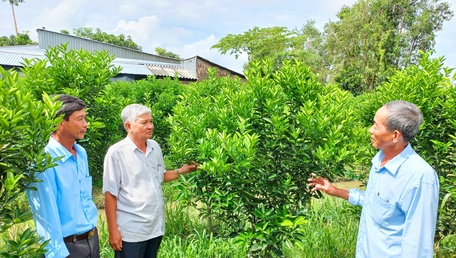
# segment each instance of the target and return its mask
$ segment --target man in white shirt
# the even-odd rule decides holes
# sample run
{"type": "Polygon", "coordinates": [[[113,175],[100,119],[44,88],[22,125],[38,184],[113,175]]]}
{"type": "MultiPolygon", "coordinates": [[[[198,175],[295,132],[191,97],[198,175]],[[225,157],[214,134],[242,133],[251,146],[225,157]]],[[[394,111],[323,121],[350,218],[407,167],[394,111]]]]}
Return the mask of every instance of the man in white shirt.
{"type": "Polygon", "coordinates": [[[111,146],[106,154],[104,162],[103,189],[105,196],[105,207],[108,225],[110,246],[115,250],[115,258],[155,258],[157,254],[165,229],[164,206],[164,199],[162,193],[162,183],[177,179],[182,174],[186,174],[198,169],[198,164],[185,164],[181,168],[173,170],[166,170],[161,149],[157,142],[151,139],[154,128],[150,109],[140,104],[131,104],[124,108],[121,115],[127,134],[126,138],[111,146]]]}

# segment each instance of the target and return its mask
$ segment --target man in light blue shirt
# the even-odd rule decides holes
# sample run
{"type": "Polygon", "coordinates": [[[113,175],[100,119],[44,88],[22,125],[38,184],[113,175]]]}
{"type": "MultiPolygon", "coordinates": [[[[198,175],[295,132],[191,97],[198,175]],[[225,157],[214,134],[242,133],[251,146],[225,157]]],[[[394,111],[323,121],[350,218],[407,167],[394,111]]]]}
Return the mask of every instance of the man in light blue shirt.
{"type": "Polygon", "coordinates": [[[356,257],[433,257],[433,246],[437,215],[439,188],[438,179],[434,169],[414,151],[409,143],[416,135],[422,120],[422,113],[414,104],[399,100],[389,102],[378,110],[374,118],[374,125],[369,129],[372,145],[380,150],[373,159],[366,190],[362,191],[355,189],[346,190],[335,187],[327,180],[314,174],[309,180],[309,185],[313,187],[312,191],[321,190],[330,195],[346,199],[350,204],[363,206],[360,222],[356,250],[356,257]]]}
{"type": "Polygon", "coordinates": [[[85,119],[85,102],[75,97],[67,95],[60,95],[58,99],[63,105],[56,115],[63,115],[63,120],[57,127],[56,131],[51,135],[49,142],[45,149],[53,158],[62,157],[57,162],[57,166],[50,168],[37,176],[41,181],[30,186],[37,190],[27,190],[28,201],[34,216],[35,225],[38,235],[49,241],[46,247],[47,251],[46,258],[57,257],[92,257],[96,258],[100,257],[98,234],[96,228],[98,217],[97,208],[92,199],[92,178],[89,174],[87,155],[86,150],[75,142],[83,138],[87,130],[87,123],[85,119]]]}

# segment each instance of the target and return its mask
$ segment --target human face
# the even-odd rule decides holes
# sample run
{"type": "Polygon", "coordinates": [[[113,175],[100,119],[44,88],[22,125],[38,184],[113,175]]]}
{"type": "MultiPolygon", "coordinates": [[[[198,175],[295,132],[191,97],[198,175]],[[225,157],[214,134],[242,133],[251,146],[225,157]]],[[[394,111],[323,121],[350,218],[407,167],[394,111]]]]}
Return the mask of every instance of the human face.
{"type": "Polygon", "coordinates": [[[153,133],[154,127],[152,119],[152,116],[149,114],[144,114],[139,116],[138,116],[136,120],[133,123],[127,122],[127,126],[129,134],[131,138],[139,140],[144,140],[144,141],[151,138],[153,133]]]}
{"type": "Polygon", "coordinates": [[[85,109],[81,109],[83,110],[76,111],[72,113],[69,117],[68,121],[64,120],[62,120],[61,125],[61,129],[62,135],[63,135],[68,138],[76,140],[83,139],[85,134],[87,131],[88,124],[86,120],[86,114],[85,109]]]}
{"type": "Polygon", "coordinates": [[[373,147],[379,149],[384,150],[389,147],[392,146],[394,137],[395,136],[394,131],[389,130],[386,124],[388,115],[388,111],[386,107],[381,107],[376,113],[374,119],[374,123],[369,131],[371,138],[371,142],[373,147]]]}

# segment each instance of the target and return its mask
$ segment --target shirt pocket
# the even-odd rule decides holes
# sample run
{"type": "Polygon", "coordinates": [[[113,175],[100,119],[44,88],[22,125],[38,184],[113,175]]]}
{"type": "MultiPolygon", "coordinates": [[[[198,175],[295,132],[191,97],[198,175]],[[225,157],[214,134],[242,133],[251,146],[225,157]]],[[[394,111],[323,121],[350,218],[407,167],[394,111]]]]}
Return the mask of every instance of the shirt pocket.
{"type": "Polygon", "coordinates": [[[81,178],[79,179],[80,185],[81,189],[80,187],[81,197],[84,199],[88,200],[92,200],[92,177],[90,176],[86,176],[88,177],[81,178]]]}
{"type": "Polygon", "coordinates": [[[391,223],[394,223],[401,214],[401,211],[396,207],[395,203],[390,200],[386,200],[381,197],[380,195],[376,195],[371,206],[371,216],[375,223],[381,227],[387,227],[391,225],[391,223]]]}

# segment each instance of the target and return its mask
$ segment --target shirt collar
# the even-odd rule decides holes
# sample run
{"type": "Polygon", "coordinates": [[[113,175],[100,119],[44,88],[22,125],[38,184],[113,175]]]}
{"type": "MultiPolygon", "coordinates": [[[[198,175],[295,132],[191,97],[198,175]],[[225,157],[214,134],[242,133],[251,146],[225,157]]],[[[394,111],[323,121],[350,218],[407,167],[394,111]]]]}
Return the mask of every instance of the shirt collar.
{"type": "MultiPolygon", "coordinates": [[[[64,146],[51,136],[47,146],[46,146],[48,149],[53,151],[56,155],[56,156],[60,156],[62,157],[61,161],[64,162],[70,158],[73,157],[73,154],[67,150],[64,146]]],[[[76,151],[76,153],[80,153],[80,150],[78,144],[77,145],[76,142],[73,145],[76,151]]]]}
{"type": "MultiPolygon", "coordinates": [[[[396,175],[398,170],[403,163],[404,162],[414,153],[414,151],[411,146],[409,142],[404,150],[384,165],[384,169],[388,170],[391,174],[396,175]]],[[[384,152],[380,150],[377,154],[372,160],[372,164],[377,167],[376,172],[380,172],[381,168],[380,167],[381,162],[384,156],[384,152]]]]}
{"type": "MultiPolygon", "coordinates": [[[[142,152],[136,145],[128,135],[127,136],[125,139],[126,142],[128,147],[132,152],[137,149],[137,150],[142,152]]],[[[152,145],[149,140],[147,140],[146,151],[146,155],[147,155],[154,150],[153,149],[152,145]]]]}

